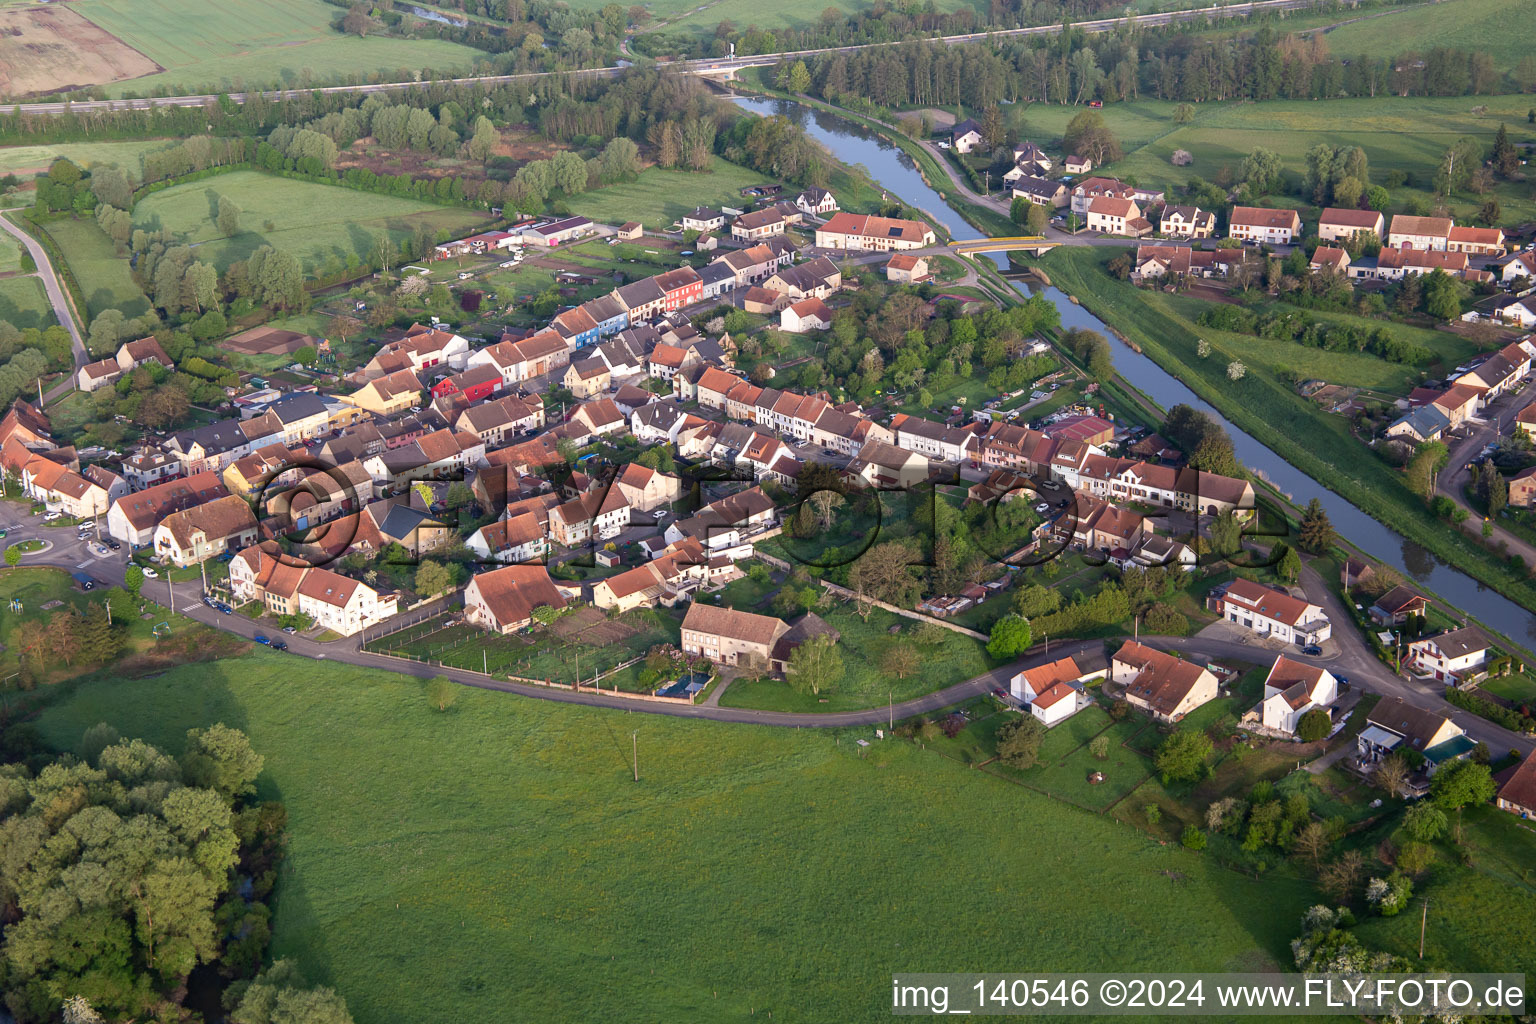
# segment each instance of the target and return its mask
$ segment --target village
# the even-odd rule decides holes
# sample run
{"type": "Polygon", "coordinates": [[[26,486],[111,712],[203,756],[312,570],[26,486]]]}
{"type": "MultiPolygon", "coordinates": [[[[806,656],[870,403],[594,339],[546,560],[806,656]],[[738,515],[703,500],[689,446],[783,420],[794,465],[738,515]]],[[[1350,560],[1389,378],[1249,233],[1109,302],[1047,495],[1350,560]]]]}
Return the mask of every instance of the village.
{"type": "MultiPolygon", "coordinates": [[[[671,227],[708,260],[641,277],[481,344],[437,320],[387,332],[361,366],[288,390],[256,377],[228,391],[230,416],[146,438],[114,463],[54,441],[46,414],[19,400],[0,428],[0,461],[40,516],[72,522],[95,557],[130,560],[148,576],[200,580],[204,605],[309,637],[353,638],[374,654],[436,661],[528,683],[596,688],[643,699],[700,702],[721,678],[786,679],[811,658],[796,651],[836,644],[857,658],[873,605],[896,634],[925,622],[969,636],[1005,661],[1025,649],[988,644],[1014,616],[972,610],[1014,602],[1028,570],[1062,557],[1119,574],[1153,572],[1263,661],[1242,726],[1258,737],[1315,741],[1341,729],[1361,694],[1324,665],[1341,647],[1328,609],[1278,578],[1209,577],[1214,533],[1253,527],[1263,511],[1252,480],[1195,469],[1153,421],[1081,402],[1032,420],[1027,411],[1071,379],[1057,370],[972,408],[957,405],[932,418],[755,382],[735,365],[742,337],[721,328],[720,310],[738,309],[789,335],[826,332],[850,294],[931,286],[930,263],[946,259],[927,223],[838,212],[834,195],[815,188],[786,199],[766,185],[756,210],[696,208],[671,227]],[[937,487],[959,508],[1007,509],[1005,547],[950,592],[880,592],[805,555],[805,536],[857,532],[837,511],[873,494],[877,505],[937,487]],[[793,591],[811,582],[810,599],[736,607],[735,597],[793,591]]],[[[1095,703],[1097,689],[1167,726],[1234,692],[1240,672],[1126,639],[1015,671],[995,693],[1050,729],[1095,703]]],[[[1508,659],[1472,625],[1425,630],[1427,599],[1400,585],[1369,607],[1404,672],[1439,685],[1469,689],[1508,659]]],[[[1391,698],[1371,711],[1353,760],[1365,772],[1396,751],[1415,770],[1400,786],[1422,795],[1436,766],[1478,747],[1448,715],[1391,698]]],[[[518,226],[437,245],[434,260],[508,269],[543,252],[597,240],[643,242],[646,229],[573,217],[518,226]]],[[[1527,339],[1472,367],[1386,432],[1434,438],[1428,411],[1464,396],[1442,429],[1476,415],[1529,378],[1533,346],[1527,339]]],[[[1086,214],[1088,230],[1140,236],[1159,196],[1093,177],[1043,199],[1086,214]]],[[[1226,275],[1247,256],[1242,248],[1199,249],[1161,242],[1140,245],[1132,273],[1139,282],[1226,275]]],[[[1381,252],[1400,253],[1410,274],[1498,243],[1397,217],[1381,252]]],[[[152,336],[78,371],[79,391],[108,387],[146,365],[173,366],[152,336]]],[[[1300,231],[1293,212],[1235,210],[1231,238],[1286,246],[1300,231]]],[[[1163,208],[1159,229],[1172,238],[1209,239],[1215,219],[1194,207],[1163,208]]],[[[1383,225],[1329,210],[1329,239],[1357,242],[1383,225]]],[[[1012,187],[1039,203],[1045,190],[1025,174],[1012,187]]],[[[1020,162],[1044,172],[1045,155],[1025,146],[1020,162]]],[[[1031,338],[1020,353],[1049,349],[1031,338]]]]}

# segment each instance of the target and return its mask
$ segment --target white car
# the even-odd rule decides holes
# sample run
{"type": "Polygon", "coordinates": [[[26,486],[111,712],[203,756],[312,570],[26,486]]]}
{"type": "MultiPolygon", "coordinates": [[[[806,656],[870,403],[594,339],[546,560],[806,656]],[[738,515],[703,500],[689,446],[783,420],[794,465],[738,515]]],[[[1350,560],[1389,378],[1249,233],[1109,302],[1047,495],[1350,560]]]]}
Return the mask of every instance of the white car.
{"type": "Polygon", "coordinates": [[[63,513],[55,511],[46,513],[42,518],[46,522],[52,522],[61,518],[63,513]]]}
{"type": "Polygon", "coordinates": [[[517,260],[509,260],[502,262],[499,266],[504,269],[516,267],[519,261],[517,260]]]}
{"type": "Polygon", "coordinates": [[[1043,514],[1049,511],[1049,504],[1043,502],[1035,505],[1034,511],[1039,514],[1043,514]]]}
{"type": "Polygon", "coordinates": [[[142,568],[143,577],[150,579],[156,579],[159,577],[159,573],[152,567],[146,566],[142,568]]]}

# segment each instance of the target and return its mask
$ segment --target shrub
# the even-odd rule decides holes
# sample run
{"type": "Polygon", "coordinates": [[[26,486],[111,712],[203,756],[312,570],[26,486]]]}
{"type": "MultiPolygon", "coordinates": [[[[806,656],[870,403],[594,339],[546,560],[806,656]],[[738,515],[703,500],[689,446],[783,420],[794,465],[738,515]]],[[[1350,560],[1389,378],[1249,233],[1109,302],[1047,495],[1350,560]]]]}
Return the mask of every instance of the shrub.
{"type": "Polygon", "coordinates": [[[1110,742],[1107,736],[1100,735],[1094,737],[1089,744],[1089,751],[1092,756],[1098,760],[1106,760],[1109,754],[1110,742]]]}
{"type": "Polygon", "coordinates": [[[1181,836],[1181,842],[1183,846],[1191,850],[1197,851],[1205,849],[1208,841],[1206,833],[1192,822],[1185,827],[1181,836]]]}
{"type": "Polygon", "coordinates": [[[1315,708],[1302,715],[1297,726],[1297,737],[1304,742],[1315,742],[1326,737],[1331,727],[1331,720],[1327,712],[1319,708],[1315,708]]]}

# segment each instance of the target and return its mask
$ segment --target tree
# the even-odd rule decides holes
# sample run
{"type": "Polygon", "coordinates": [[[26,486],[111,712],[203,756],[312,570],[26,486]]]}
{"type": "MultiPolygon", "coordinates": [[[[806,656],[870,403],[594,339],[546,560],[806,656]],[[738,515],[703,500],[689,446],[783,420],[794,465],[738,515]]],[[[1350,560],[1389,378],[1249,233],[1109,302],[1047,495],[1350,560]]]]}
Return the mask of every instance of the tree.
{"type": "Polygon", "coordinates": [[[1320,822],[1310,821],[1302,827],[1295,837],[1292,848],[1298,855],[1306,857],[1313,861],[1314,870],[1320,869],[1322,857],[1330,845],[1327,826],[1320,822]]]}
{"type": "Polygon", "coordinates": [[[899,679],[904,679],[918,668],[921,660],[916,650],[911,644],[898,642],[888,646],[881,655],[880,668],[883,674],[892,675],[899,679]]]}
{"type": "Polygon", "coordinates": [[[342,19],[342,30],[348,34],[364,37],[375,26],[375,22],[371,15],[372,5],[367,2],[357,2],[352,5],[342,19]]]}
{"type": "Polygon", "coordinates": [[[343,998],[328,987],[310,987],[293,961],[285,959],[278,961],[247,985],[233,985],[225,997],[236,1003],[229,1018],[230,1024],[354,1024],[343,998]]]}
{"type": "Polygon", "coordinates": [[[1174,110],[1174,121],[1178,124],[1186,124],[1192,122],[1194,115],[1194,107],[1188,103],[1179,103],[1174,110]]]}
{"type": "Polygon", "coordinates": [[[1319,708],[1313,708],[1302,715],[1297,724],[1297,737],[1303,742],[1315,742],[1326,738],[1331,728],[1331,719],[1327,712],[1319,708]]]}
{"type": "Polygon", "coordinates": [[[1430,795],[1435,804],[1443,809],[1458,811],[1458,816],[1466,805],[1485,803],[1493,798],[1495,788],[1489,767],[1469,760],[1460,760],[1440,768],[1431,779],[1430,795]]]}
{"type": "Polygon", "coordinates": [[[1438,472],[1448,458],[1448,450],[1445,444],[1439,441],[1428,441],[1421,443],[1406,467],[1407,485],[1426,502],[1434,497],[1438,472]]]}
{"type": "Polygon", "coordinates": [[[1498,469],[1490,463],[1483,475],[1483,485],[1489,517],[1497,516],[1508,504],[1508,483],[1498,469]]]}
{"type": "Polygon", "coordinates": [[[920,583],[910,571],[914,558],[910,550],[899,541],[889,541],[874,545],[855,561],[849,572],[849,586],[862,597],[876,599],[899,605],[909,604],[920,583]]]}
{"type": "Polygon", "coordinates": [[[830,530],[835,520],[835,511],[846,504],[846,500],[843,495],[834,490],[822,489],[812,493],[807,500],[810,506],[814,510],[817,522],[822,530],[830,530]]]}
{"type": "Polygon", "coordinates": [[[1374,774],[1375,782],[1391,796],[1396,797],[1400,795],[1409,773],[1408,765],[1404,759],[1395,753],[1379,761],[1374,774]]]}
{"type": "Polygon", "coordinates": [[[1312,497],[1300,518],[1297,541],[1298,547],[1312,554],[1324,554],[1337,542],[1337,536],[1326,513],[1317,497],[1312,497]]]}
{"type": "Polygon", "coordinates": [[[1490,196],[1482,203],[1478,215],[1478,220],[1485,225],[1491,227],[1496,226],[1502,218],[1502,210],[1500,202],[1497,196],[1490,196]]]}
{"type": "Polygon", "coordinates": [[[235,236],[240,230],[240,223],[241,210],[235,203],[226,196],[219,195],[217,203],[216,225],[220,234],[226,238],[235,236]]]}
{"type": "Polygon", "coordinates": [[[1193,851],[1200,851],[1206,848],[1208,840],[1206,833],[1195,824],[1191,823],[1186,825],[1181,835],[1181,843],[1184,847],[1193,851]]]}
{"type": "Polygon", "coordinates": [[[1228,363],[1226,374],[1229,381],[1235,382],[1240,380],[1246,375],[1246,366],[1240,361],[1235,360],[1228,363]]]}
{"type": "Polygon", "coordinates": [[[1509,139],[1506,123],[1500,122],[1489,158],[1495,172],[1505,179],[1509,177],[1519,168],[1519,153],[1509,139]]]}
{"type": "Polygon", "coordinates": [[[22,552],[17,545],[13,544],[6,548],[4,555],[5,563],[9,566],[13,567],[19,564],[22,556],[22,552]]]}
{"type": "Polygon", "coordinates": [[[1386,879],[1372,878],[1366,887],[1366,902],[1382,916],[1393,916],[1403,911],[1412,892],[1412,885],[1408,878],[1399,872],[1394,871],[1386,879]]]}
{"type": "Polygon", "coordinates": [[[1282,553],[1275,567],[1276,574],[1285,582],[1294,583],[1299,577],[1302,567],[1301,559],[1294,548],[1281,544],[1282,553]]]}
{"type": "Polygon", "coordinates": [[[1456,319],[1461,313],[1463,286],[1459,281],[1437,267],[1429,274],[1424,276],[1423,285],[1425,311],[1436,318],[1448,321],[1456,319]]]}
{"type": "Polygon", "coordinates": [[[312,366],[319,355],[315,346],[305,345],[296,350],[293,354],[294,361],[304,366],[312,366]]]}
{"type": "Polygon", "coordinates": [[[1439,806],[1429,801],[1419,801],[1410,806],[1405,813],[1402,827],[1404,832],[1419,842],[1432,842],[1445,832],[1448,824],[1446,816],[1439,806]]]}
{"type": "Polygon", "coordinates": [[[1030,202],[1026,211],[1024,226],[1028,234],[1032,236],[1043,235],[1049,222],[1049,215],[1044,207],[1030,202]]]}
{"type": "Polygon", "coordinates": [[[451,680],[444,676],[438,675],[429,680],[426,687],[426,692],[429,703],[440,712],[446,711],[456,700],[458,688],[451,680]]]}
{"type": "Polygon", "coordinates": [[[1059,591],[1039,584],[1032,584],[1021,588],[1015,593],[1012,604],[1014,613],[1025,618],[1031,618],[1057,611],[1061,605],[1061,595],[1059,591]]]}
{"type": "Polygon", "coordinates": [[[1027,619],[1014,615],[1007,615],[998,620],[993,626],[987,646],[987,653],[994,658],[1002,660],[1010,659],[1027,650],[1031,646],[1032,634],[1030,623],[1027,619]]]}
{"type": "Polygon", "coordinates": [[[787,677],[791,686],[797,693],[819,695],[824,690],[833,687],[842,679],[845,669],[840,651],[829,634],[820,634],[804,642],[791,653],[788,665],[787,677]]]}
{"type": "Polygon", "coordinates": [[[1089,753],[1097,760],[1103,761],[1107,759],[1109,755],[1110,745],[1109,738],[1103,735],[1097,735],[1089,742],[1089,753]]]}
{"type": "Polygon", "coordinates": [[[448,590],[453,584],[453,575],[443,563],[428,559],[421,562],[416,571],[414,579],[415,589],[420,596],[434,597],[448,590]]]}
{"type": "Polygon", "coordinates": [[[1027,223],[1028,211],[1035,205],[1023,196],[1015,196],[1010,203],[1009,214],[1010,221],[1021,228],[1027,223]]]}
{"type": "Polygon", "coordinates": [[[467,146],[470,157],[482,163],[488,162],[500,140],[500,136],[491,120],[483,115],[478,115],[474,123],[473,132],[467,146]]]}
{"type": "Polygon", "coordinates": [[[1086,110],[1074,116],[1067,126],[1063,136],[1063,151],[1088,157],[1095,165],[1102,165],[1119,159],[1122,154],[1117,138],[1109,131],[1101,114],[1094,110],[1086,110]]]}
{"type": "Polygon", "coordinates": [[[1211,741],[1202,730],[1186,729],[1177,731],[1168,737],[1158,749],[1154,757],[1154,764],[1165,784],[1170,781],[1194,781],[1202,776],[1213,749],[1211,741]]]}
{"type": "Polygon", "coordinates": [[[1026,715],[1006,723],[997,731],[997,758],[1004,764],[1017,769],[1029,769],[1037,763],[1039,747],[1046,731],[1042,723],[1032,715],[1026,715]]]}
{"type": "Polygon", "coordinates": [[[1210,521],[1209,534],[1211,551],[1219,556],[1229,556],[1238,551],[1241,545],[1242,525],[1231,509],[1221,511],[1210,521]]]}
{"type": "Polygon", "coordinates": [[[264,758],[253,750],[248,739],[242,732],[219,723],[206,729],[190,729],[187,734],[187,746],[182,759],[183,771],[193,783],[211,788],[231,798],[249,795],[255,791],[254,783],[264,764],[264,758]]]}
{"type": "Polygon", "coordinates": [[[1244,158],[1239,166],[1239,177],[1248,185],[1250,193],[1257,198],[1280,190],[1283,179],[1283,164],[1279,155],[1267,149],[1260,147],[1254,149],[1244,158]]]}

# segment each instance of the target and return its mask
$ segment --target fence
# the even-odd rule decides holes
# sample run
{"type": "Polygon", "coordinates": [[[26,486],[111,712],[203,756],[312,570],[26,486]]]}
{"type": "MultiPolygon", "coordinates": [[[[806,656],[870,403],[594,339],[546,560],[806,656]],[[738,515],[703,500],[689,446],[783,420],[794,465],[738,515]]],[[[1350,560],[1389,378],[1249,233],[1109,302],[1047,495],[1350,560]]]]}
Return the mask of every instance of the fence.
{"type": "Polygon", "coordinates": [[[959,625],[903,608],[875,599],[861,596],[849,589],[822,579],[821,584],[829,593],[846,599],[861,600],[900,616],[919,622],[936,624],[941,627],[984,642],[990,640],[986,634],[959,625]]]}
{"type": "Polygon", "coordinates": [[[445,665],[442,661],[392,653],[384,651],[368,651],[372,655],[440,667],[448,671],[524,684],[576,692],[585,692],[628,699],[678,705],[692,705],[696,701],[691,697],[667,697],[659,695],[622,691],[616,687],[606,690],[599,685],[600,681],[645,660],[643,655],[621,663],[606,671],[596,674],[590,682],[579,681],[573,684],[568,684],[545,679],[525,677],[509,673],[499,675],[451,665],[445,665]]]}

